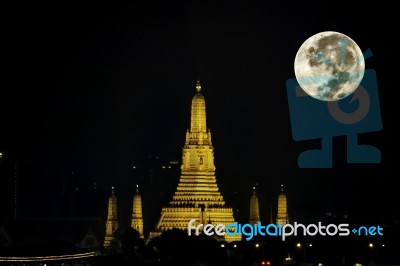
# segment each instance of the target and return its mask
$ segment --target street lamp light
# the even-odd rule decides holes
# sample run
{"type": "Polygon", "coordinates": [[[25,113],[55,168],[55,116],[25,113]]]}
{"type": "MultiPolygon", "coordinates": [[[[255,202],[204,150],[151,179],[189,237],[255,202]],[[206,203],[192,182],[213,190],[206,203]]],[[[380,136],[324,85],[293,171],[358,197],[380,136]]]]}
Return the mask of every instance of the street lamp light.
{"type": "MultiPolygon", "coordinates": [[[[374,250],[374,248],[376,253],[375,256],[376,260],[379,260],[379,246],[378,244],[375,248],[375,244],[371,242],[368,244],[368,245],[371,250],[374,250]]],[[[385,245],[383,244],[380,246],[384,247],[385,245]]]]}
{"type": "MultiPolygon", "coordinates": [[[[297,248],[299,249],[303,249],[303,260],[305,263],[306,259],[306,244],[303,248],[302,245],[299,241],[296,245],[297,248]]],[[[312,247],[312,244],[309,244],[309,247],[312,247]]]]}

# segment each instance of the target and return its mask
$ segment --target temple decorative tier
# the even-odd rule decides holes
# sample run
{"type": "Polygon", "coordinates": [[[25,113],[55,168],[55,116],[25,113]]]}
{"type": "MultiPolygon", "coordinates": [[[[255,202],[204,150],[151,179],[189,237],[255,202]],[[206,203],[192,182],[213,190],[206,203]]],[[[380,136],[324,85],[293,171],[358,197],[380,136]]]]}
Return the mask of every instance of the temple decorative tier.
{"type": "MultiPolygon", "coordinates": [[[[175,228],[187,230],[189,221],[195,219],[194,227],[200,223],[204,224],[211,223],[215,226],[219,224],[227,225],[235,222],[234,220],[232,208],[226,207],[224,199],[220,192],[216,181],[214,159],[214,152],[211,139],[211,132],[206,126],[206,109],[204,96],[201,93],[201,86],[199,80],[196,85],[196,94],[193,98],[191,108],[191,124],[190,129],[186,133],[186,140],[183,149],[181,171],[181,175],[177,189],[168,207],[162,207],[161,216],[156,228],[157,231],[160,232],[175,228]]],[[[230,236],[226,235],[224,240],[229,241],[241,240],[241,236],[230,236]]]]}

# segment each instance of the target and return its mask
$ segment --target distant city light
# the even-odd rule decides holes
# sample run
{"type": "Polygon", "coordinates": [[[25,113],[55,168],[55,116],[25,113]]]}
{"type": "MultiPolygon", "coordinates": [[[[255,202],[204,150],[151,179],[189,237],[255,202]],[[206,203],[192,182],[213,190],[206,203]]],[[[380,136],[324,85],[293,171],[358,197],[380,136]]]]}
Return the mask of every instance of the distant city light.
{"type": "Polygon", "coordinates": [[[297,243],[296,245],[299,249],[301,247],[301,243],[297,243]]]}
{"type": "Polygon", "coordinates": [[[312,247],[314,245],[310,244],[309,243],[309,247],[312,247]]]}
{"type": "Polygon", "coordinates": [[[382,244],[382,247],[385,247],[385,244],[382,244]]]}
{"type": "Polygon", "coordinates": [[[232,246],[235,248],[238,246],[235,244],[232,246]]]}
{"type": "Polygon", "coordinates": [[[372,248],[374,247],[374,244],[373,243],[369,243],[369,247],[372,248]]]}
{"type": "Polygon", "coordinates": [[[257,242],[257,244],[255,244],[255,247],[258,248],[260,246],[257,242]]]}
{"type": "Polygon", "coordinates": [[[2,151],[1,153],[0,151],[0,159],[2,159],[3,155],[2,151]]]}
{"type": "Polygon", "coordinates": [[[225,245],[223,244],[219,245],[222,247],[225,247],[225,245]]]}

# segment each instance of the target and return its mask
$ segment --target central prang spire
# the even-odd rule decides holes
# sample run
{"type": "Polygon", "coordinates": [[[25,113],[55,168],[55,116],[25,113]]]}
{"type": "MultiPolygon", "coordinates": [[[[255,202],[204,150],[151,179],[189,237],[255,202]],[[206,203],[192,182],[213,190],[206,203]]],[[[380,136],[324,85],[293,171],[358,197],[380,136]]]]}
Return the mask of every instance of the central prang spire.
{"type": "Polygon", "coordinates": [[[197,81],[196,88],[197,93],[196,94],[193,98],[192,102],[191,111],[191,125],[190,132],[193,133],[197,133],[201,132],[205,133],[207,132],[206,121],[206,111],[205,100],[202,94],[201,93],[201,88],[200,81],[197,81]]]}

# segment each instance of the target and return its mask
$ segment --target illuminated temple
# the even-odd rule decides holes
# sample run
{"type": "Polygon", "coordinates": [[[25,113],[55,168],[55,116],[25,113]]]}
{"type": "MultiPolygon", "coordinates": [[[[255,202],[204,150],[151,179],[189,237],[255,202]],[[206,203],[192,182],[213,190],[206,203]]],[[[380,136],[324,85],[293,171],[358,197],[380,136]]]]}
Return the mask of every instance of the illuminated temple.
{"type": "MultiPolygon", "coordinates": [[[[175,228],[183,230],[187,230],[188,224],[190,220],[195,219],[194,227],[200,223],[204,224],[211,223],[214,225],[221,224],[227,225],[234,222],[234,220],[232,208],[226,206],[223,197],[220,192],[216,181],[214,159],[214,153],[210,131],[206,126],[206,111],[205,100],[201,92],[201,85],[197,81],[196,88],[197,92],[193,98],[191,108],[191,122],[190,129],[186,133],[186,138],[182,156],[181,174],[178,186],[172,199],[167,207],[162,207],[161,216],[156,227],[156,231],[153,236],[170,229],[175,228]]],[[[241,240],[240,236],[231,236],[225,235],[225,240],[230,241],[241,240]]]]}

